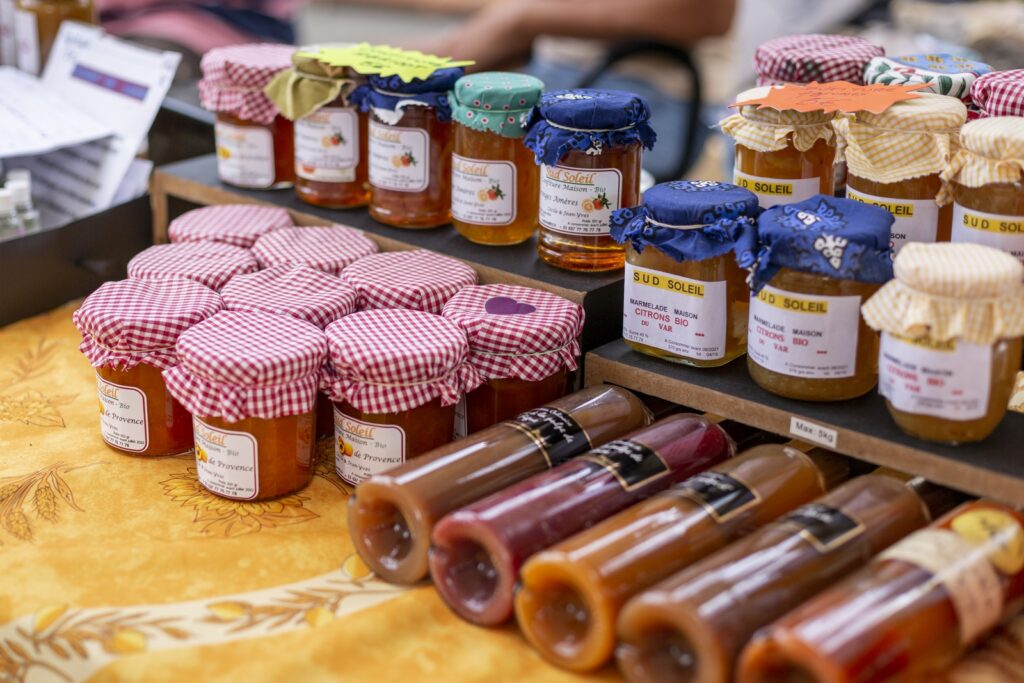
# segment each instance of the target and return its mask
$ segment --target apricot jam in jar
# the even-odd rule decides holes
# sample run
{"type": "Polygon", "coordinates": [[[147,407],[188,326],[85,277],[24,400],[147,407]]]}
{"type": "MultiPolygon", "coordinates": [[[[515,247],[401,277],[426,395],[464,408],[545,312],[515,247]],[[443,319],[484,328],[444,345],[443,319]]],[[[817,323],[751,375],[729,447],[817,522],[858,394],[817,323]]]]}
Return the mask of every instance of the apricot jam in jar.
{"type": "Polygon", "coordinates": [[[358,291],[360,310],[401,308],[440,314],[446,302],[460,290],[477,283],[477,274],[471,267],[456,259],[427,250],[419,249],[405,251],[387,252],[371,255],[357,261],[343,270],[341,277],[358,291]]]}
{"type": "Polygon", "coordinates": [[[464,76],[457,81],[450,96],[455,138],[452,165],[452,221],[459,234],[473,242],[489,245],[508,245],[521,243],[533,236],[537,226],[537,213],[539,172],[529,149],[521,143],[532,111],[540,99],[543,84],[538,78],[518,73],[490,72],[464,76]]]}
{"type": "Polygon", "coordinates": [[[465,333],[454,323],[438,315],[419,311],[383,309],[356,313],[328,325],[329,361],[324,368],[322,384],[334,402],[335,430],[335,463],[338,476],[353,486],[373,475],[390,469],[452,440],[456,406],[462,394],[475,388],[481,382],[478,373],[467,361],[469,346],[465,333]]]}
{"type": "Polygon", "coordinates": [[[441,315],[457,324],[467,335],[470,349],[469,362],[480,374],[483,384],[467,393],[456,418],[456,437],[461,438],[562,397],[569,391],[569,374],[577,369],[580,350],[578,339],[583,327],[584,312],[581,306],[551,293],[516,285],[493,284],[464,288],[448,301],[441,315]]]}
{"type": "Polygon", "coordinates": [[[747,321],[750,296],[744,269],[753,263],[756,250],[756,219],[760,212],[757,198],[752,192],[727,183],[711,181],[670,181],[647,189],[641,206],[617,210],[611,217],[611,236],[626,247],[623,319],[623,337],[627,345],[642,353],[698,367],[720,366],[745,353],[747,344],[747,321]]]}
{"type": "Polygon", "coordinates": [[[948,205],[940,207],[937,199],[941,190],[940,172],[944,170],[967,116],[966,106],[955,98],[932,93],[919,93],[919,98],[897,102],[879,114],[864,111],[836,117],[833,125],[843,143],[847,168],[847,198],[882,207],[894,216],[891,238],[894,256],[908,242],[949,242],[953,207],[948,205]]]}
{"type": "Polygon", "coordinates": [[[879,207],[819,194],[800,203],[773,207],[760,215],[758,228],[760,243],[758,257],[751,275],[751,294],[748,333],[748,371],[759,387],[784,397],[812,401],[839,401],[860,396],[871,390],[877,382],[878,335],[865,324],[860,315],[860,305],[893,276],[890,242],[891,213],[879,207]]]}
{"type": "Polygon", "coordinates": [[[243,204],[224,204],[207,206],[188,211],[173,219],[168,226],[168,238],[172,243],[189,242],[218,242],[248,249],[261,237],[277,229],[292,226],[293,222],[287,210],[277,207],[243,204]]]}
{"type": "Polygon", "coordinates": [[[451,111],[448,93],[464,71],[460,66],[437,70],[425,80],[414,79],[408,83],[397,76],[369,75],[367,84],[358,86],[349,99],[369,115],[368,132],[368,157],[369,179],[372,190],[369,212],[373,218],[388,225],[403,228],[430,228],[448,224],[451,218],[451,172],[452,136],[451,111]]]}
{"type": "Polygon", "coordinates": [[[259,265],[248,249],[217,242],[184,242],[186,243],[160,244],[145,249],[130,260],[127,266],[128,276],[133,279],[169,281],[184,278],[199,282],[214,290],[219,290],[234,276],[259,270],[259,265]]]}
{"type": "Polygon", "coordinates": [[[882,334],[879,362],[879,389],[896,424],[906,433],[925,440],[949,443],[982,441],[994,431],[1006,413],[1021,361],[1024,328],[1024,266],[1011,256],[989,246],[966,244],[912,244],[899,253],[894,264],[895,277],[862,307],[866,323],[882,334]]]}
{"type": "Polygon", "coordinates": [[[183,332],[222,310],[222,302],[217,293],[200,283],[185,279],[164,282],[125,280],[105,283],[89,296],[72,317],[83,339],[79,348],[96,370],[100,415],[100,432],[105,442],[114,449],[132,455],[156,456],[189,452],[193,443],[191,415],[170,395],[161,375],[162,371],[179,363],[174,344],[183,332]]]}
{"type": "Polygon", "coordinates": [[[576,89],[544,93],[523,143],[534,153],[540,169],[538,254],[543,261],[557,267],[580,271],[603,271],[620,269],[624,263],[624,249],[609,235],[609,220],[612,210],[639,204],[642,148],[652,149],[656,136],[649,123],[650,109],[642,98],[632,93],[616,90],[576,89]]]}
{"type": "Polygon", "coordinates": [[[291,227],[278,229],[259,238],[252,247],[252,253],[262,268],[305,265],[329,274],[338,275],[348,266],[362,258],[378,252],[379,246],[361,231],[337,225],[327,226],[291,227]]]}
{"type": "Polygon", "coordinates": [[[207,52],[201,60],[202,78],[198,84],[201,107],[217,114],[214,132],[217,156],[218,176],[223,183],[250,189],[270,189],[291,187],[295,179],[293,123],[281,116],[277,108],[264,93],[265,86],[279,73],[290,68],[294,46],[273,44],[244,44],[214,48],[207,52]]]}
{"type": "Polygon", "coordinates": [[[259,312],[223,311],[197,325],[179,337],[176,348],[181,363],[163,373],[171,394],[193,415],[197,475],[202,487],[223,498],[253,501],[266,500],[294,493],[310,483],[314,465],[315,404],[318,384],[327,349],[325,334],[313,325],[288,316],[259,312]]]}

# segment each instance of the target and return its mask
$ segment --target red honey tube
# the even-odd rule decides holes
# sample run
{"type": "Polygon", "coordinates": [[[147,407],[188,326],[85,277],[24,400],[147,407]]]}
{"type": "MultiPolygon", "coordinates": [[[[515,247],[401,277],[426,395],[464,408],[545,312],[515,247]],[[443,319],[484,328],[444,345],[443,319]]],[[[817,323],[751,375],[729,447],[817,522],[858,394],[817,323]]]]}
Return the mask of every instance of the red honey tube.
{"type": "Polygon", "coordinates": [[[627,599],[782,515],[817,498],[850,475],[849,460],[826,451],[814,450],[807,454],[788,444],[760,445],[625,510],[531,557],[522,568],[522,582],[514,600],[518,622],[528,640],[547,660],[563,668],[584,672],[599,668],[613,656],[616,639],[615,620],[627,599]]]}
{"type": "Polygon", "coordinates": [[[734,447],[726,432],[703,416],[686,414],[670,416],[547,472],[532,477],[444,517],[434,529],[430,568],[436,587],[449,606],[464,619],[483,625],[498,625],[512,616],[514,590],[521,565],[529,556],[661,490],[733,455],[734,447]]]}
{"type": "Polygon", "coordinates": [[[944,669],[1001,621],[1024,606],[1024,514],[1008,506],[985,500],[964,504],[929,527],[915,533],[886,550],[865,569],[840,584],[824,592],[770,626],[750,643],[741,659],[739,680],[745,683],[761,683],[789,681],[819,681],[823,683],[867,683],[917,680],[944,669]]]}

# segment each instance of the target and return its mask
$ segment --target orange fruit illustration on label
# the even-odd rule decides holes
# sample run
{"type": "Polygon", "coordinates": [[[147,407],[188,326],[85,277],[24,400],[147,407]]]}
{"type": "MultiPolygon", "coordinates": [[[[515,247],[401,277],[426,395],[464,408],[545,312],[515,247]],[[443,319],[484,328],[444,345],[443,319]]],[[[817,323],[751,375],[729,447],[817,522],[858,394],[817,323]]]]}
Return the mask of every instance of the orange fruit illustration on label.
{"type": "Polygon", "coordinates": [[[595,208],[593,200],[589,198],[581,200],[581,205],[582,209],[588,213],[594,211],[595,208]]]}
{"type": "Polygon", "coordinates": [[[209,462],[209,458],[207,453],[197,442],[195,449],[196,457],[197,461],[209,462]]]}
{"type": "Polygon", "coordinates": [[[232,156],[230,151],[227,147],[221,146],[217,148],[217,154],[219,158],[224,159],[228,159],[232,156]]]}
{"type": "Polygon", "coordinates": [[[477,193],[477,198],[482,202],[488,200],[488,193],[486,189],[480,189],[477,193]]]}
{"type": "Polygon", "coordinates": [[[328,148],[332,146],[332,140],[331,136],[323,136],[321,139],[321,144],[324,148],[328,148]]]}
{"type": "Polygon", "coordinates": [[[302,165],[301,167],[304,172],[307,173],[314,173],[316,169],[314,166],[306,165],[302,165]]]}
{"type": "Polygon", "coordinates": [[[399,155],[393,155],[391,158],[391,163],[393,167],[398,168],[402,166],[402,157],[399,155]]]}
{"type": "Polygon", "coordinates": [[[106,412],[105,407],[102,401],[99,401],[99,406],[100,414],[105,416],[106,412]]]}
{"type": "Polygon", "coordinates": [[[352,445],[344,441],[344,439],[338,436],[337,441],[337,447],[338,453],[345,457],[352,457],[354,453],[352,445]]]}

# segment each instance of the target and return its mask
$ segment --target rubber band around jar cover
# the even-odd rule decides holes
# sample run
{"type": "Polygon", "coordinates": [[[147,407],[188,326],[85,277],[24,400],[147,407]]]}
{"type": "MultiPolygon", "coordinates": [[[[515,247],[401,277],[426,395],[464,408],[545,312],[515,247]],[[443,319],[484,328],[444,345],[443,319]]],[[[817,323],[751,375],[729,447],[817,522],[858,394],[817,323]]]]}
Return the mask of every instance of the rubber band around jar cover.
{"type": "Polygon", "coordinates": [[[632,124],[619,128],[609,129],[611,128],[599,129],[576,128],[555,123],[545,119],[545,121],[549,126],[560,129],[574,132],[593,133],[604,133],[619,132],[632,129],[636,127],[636,124],[632,124]]]}

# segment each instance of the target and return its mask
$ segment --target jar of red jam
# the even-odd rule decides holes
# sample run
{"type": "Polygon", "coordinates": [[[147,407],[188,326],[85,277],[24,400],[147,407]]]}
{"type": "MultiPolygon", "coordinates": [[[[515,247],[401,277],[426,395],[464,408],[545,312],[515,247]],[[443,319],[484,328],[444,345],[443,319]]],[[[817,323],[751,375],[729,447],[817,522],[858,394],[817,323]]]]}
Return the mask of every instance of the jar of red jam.
{"type": "Polygon", "coordinates": [[[467,394],[456,419],[456,438],[460,438],[552,401],[566,394],[570,385],[569,374],[577,369],[580,350],[578,338],[583,328],[584,312],[581,306],[551,293],[515,285],[494,284],[466,287],[452,297],[444,307],[442,315],[457,324],[467,335],[470,348],[469,361],[480,374],[483,384],[467,394]]]}
{"type": "Polygon", "coordinates": [[[215,136],[219,178],[224,183],[244,188],[263,189],[291,187],[295,179],[293,123],[281,116],[277,108],[264,93],[264,88],[280,72],[290,68],[294,46],[274,44],[245,44],[214,48],[205,54],[201,61],[202,79],[198,82],[201,107],[216,113],[215,136]]]}
{"type": "Polygon", "coordinates": [[[128,276],[134,279],[157,280],[176,280],[184,278],[197,281],[214,290],[219,290],[234,276],[256,271],[260,267],[248,249],[217,242],[188,242],[183,243],[155,245],[144,250],[130,260],[127,267],[128,276]]]}
{"type": "Polygon", "coordinates": [[[353,485],[451,441],[454,427],[456,405],[464,392],[473,390],[481,382],[478,373],[467,361],[469,346],[466,336],[456,324],[438,315],[413,310],[372,310],[353,314],[328,325],[329,358],[322,383],[334,402],[335,428],[335,459],[338,476],[353,485]]]}
{"type": "Polygon", "coordinates": [[[361,231],[337,225],[330,226],[292,227],[278,229],[260,237],[252,247],[252,252],[262,268],[304,265],[334,275],[339,275],[343,269],[359,259],[378,252],[378,245],[361,231]]]}
{"type": "Polygon", "coordinates": [[[460,290],[477,283],[477,273],[461,261],[427,250],[410,250],[375,254],[358,260],[343,271],[341,277],[359,292],[359,309],[408,309],[440,314],[445,303],[460,290]]]}
{"type": "Polygon", "coordinates": [[[168,224],[168,238],[171,243],[190,242],[218,242],[248,249],[262,236],[277,229],[294,225],[290,215],[284,208],[247,204],[227,204],[202,207],[182,214],[168,224]]]}
{"type": "Polygon", "coordinates": [[[328,344],[322,331],[313,325],[290,317],[260,312],[222,311],[180,335],[175,349],[181,362],[163,373],[171,394],[192,414],[198,479],[205,489],[224,498],[254,501],[280,497],[303,489],[311,480],[314,463],[315,407],[318,383],[328,344]]]}
{"type": "Polygon", "coordinates": [[[72,317],[83,338],[80,349],[95,369],[100,411],[100,432],[105,442],[114,449],[131,455],[160,456],[187,452],[193,447],[192,417],[169,393],[160,372],[179,363],[174,344],[182,333],[221,310],[222,302],[217,293],[200,283],[185,279],[164,282],[125,280],[105,283],[89,296],[72,317]]]}

